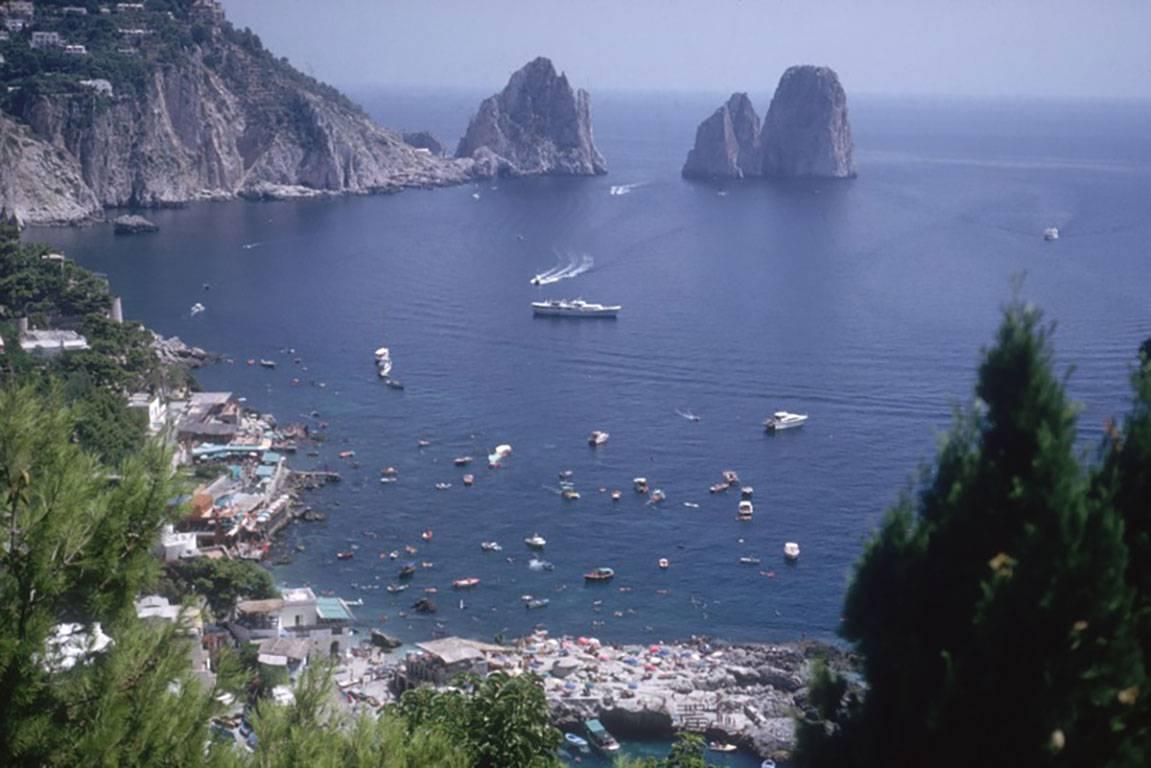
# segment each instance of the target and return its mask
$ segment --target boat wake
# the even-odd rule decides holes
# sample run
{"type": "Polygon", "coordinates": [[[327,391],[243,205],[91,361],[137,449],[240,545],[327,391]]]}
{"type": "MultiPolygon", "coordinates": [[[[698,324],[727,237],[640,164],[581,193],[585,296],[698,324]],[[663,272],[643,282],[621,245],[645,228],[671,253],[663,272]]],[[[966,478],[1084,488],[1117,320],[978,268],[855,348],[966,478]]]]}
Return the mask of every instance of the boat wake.
{"type": "Polygon", "coordinates": [[[263,245],[265,243],[262,241],[257,241],[255,242],[247,243],[242,245],[241,247],[246,250],[254,249],[263,245]]]}
{"type": "Polygon", "coordinates": [[[547,285],[557,283],[562,280],[576,277],[589,271],[594,266],[594,260],[590,255],[585,253],[578,258],[569,258],[568,263],[556,267],[534,276],[530,282],[534,285],[547,285]]]}
{"type": "Polygon", "coordinates": [[[701,421],[701,417],[695,414],[690,411],[682,411],[676,408],[675,413],[683,418],[693,422],[697,422],[701,421]]]}
{"type": "Polygon", "coordinates": [[[615,185],[611,185],[609,192],[610,196],[620,196],[628,194],[634,190],[647,184],[647,182],[639,182],[631,184],[615,185]]]}

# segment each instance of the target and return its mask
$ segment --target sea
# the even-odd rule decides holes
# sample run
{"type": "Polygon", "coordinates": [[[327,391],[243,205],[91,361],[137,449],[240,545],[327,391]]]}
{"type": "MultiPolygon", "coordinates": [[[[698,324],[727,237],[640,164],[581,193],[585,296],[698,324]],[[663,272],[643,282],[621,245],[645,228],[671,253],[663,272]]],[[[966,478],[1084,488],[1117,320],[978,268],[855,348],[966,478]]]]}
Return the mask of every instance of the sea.
{"type": "MultiPolygon", "coordinates": [[[[611,172],[598,178],[499,179],[452,188],[378,196],[267,203],[206,203],[146,213],[162,228],[155,236],[114,237],[109,226],[30,231],[85,266],[108,275],[128,317],[229,358],[197,372],[204,389],[230,391],[283,422],[326,423],[318,456],[295,455],[293,467],[338,469],[344,479],[306,497],[327,521],[288,528],[272,569],[277,581],[362,600],[357,621],[413,642],[445,634],[509,639],[534,629],[639,644],[708,635],[735,641],[835,640],[852,568],[888,508],[917,483],[959,410],[970,406],[976,368],[1010,300],[1033,302],[1054,325],[1055,364],[1078,408],[1082,452],[1090,461],[1108,420],[1122,417],[1130,399],[1128,380],[1140,342],[1151,335],[1151,103],[855,98],[850,103],[859,175],[855,180],[688,182],[678,174],[697,126],[727,94],[596,93],[592,102],[595,137],[611,172]],[[531,301],[577,297],[624,307],[615,321],[534,318],[531,301]],[[728,468],[754,489],[754,520],[737,521],[738,491],[709,493],[728,468]],[[805,427],[777,434],[764,433],[763,419],[780,409],[810,415],[805,427]],[[372,352],[388,346],[404,390],[387,389],[377,376],[372,352]],[[402,561],[424,562],[407,593],[387,593],[402,561]],[[542,534],[551,570],[532,570],[524,537],[542,534]],[[409,606],[428,587],[437,587],[437,614],[417,617],[409,606]],[[601,565],[617,572],[610,584],[585,585],[582,574],[601,565]],[[667,495],[658,505],[631,489],[638,475],[667,495]],[[570,471],[579,500],[560,498],[560,475],[570,471]],[[513,450],[496,470],[487,457],[501,443],[513,450]],[[480,586],[460,593],[449,582],[477,576],[480,586]],[[797,563],[784,561],[785,541],[802,547],[797,563]],[[606,445],[589,447],[592,429],[611,433],[606,445]],[[525,609],[526,595],[549,599],[545,608],[525,609]],[[384,467],[396,467],[398,482],[380,484],[384,467]],[[274,359],[275,370],[245,362],[274,359]],[[491,539],[502,552],[480,550],[491,539]]],[[[429,129],[452,147],[484,93],[381,91],[353,94],[381,123],[408,130],[429,129]]]]}

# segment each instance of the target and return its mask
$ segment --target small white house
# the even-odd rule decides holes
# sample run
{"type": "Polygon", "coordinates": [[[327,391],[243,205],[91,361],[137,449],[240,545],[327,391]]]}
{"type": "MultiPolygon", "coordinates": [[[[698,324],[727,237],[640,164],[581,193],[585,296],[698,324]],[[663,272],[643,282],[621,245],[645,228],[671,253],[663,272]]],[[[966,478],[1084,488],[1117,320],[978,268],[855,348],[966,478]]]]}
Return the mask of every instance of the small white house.
{"type": "Polygon", "coordinates": [[[30,46],[35,49],[43,49],[62,46],[64,42],[59,33],[52,31],[33,31],[31,35],[30,46]]]}
{"type": "Polygon", "coordinates": [[[67,55],[80,56],[84,56],[88,55],[88,51],[85,45],[77,44],[64,45],[64,53],[67,55]]]}
{"type": "Polygon", "coordinates": [[[90,349],[86,338],[74,331],[68,330],[28,330],[21,334],[20,341],[21,349],[26,353],[49,356],[61,353],[90,349]]]}
{"type": "Polygon", "coordinates": [[[163,430],[168,418],[168,410],[166,404],[160,396],[144,392],[138,392],[129,396],[128,407],[134,409],[140,410],[146,413],[148,420],[148,430],[154,434],[163,430]]]}
{"type": "Polygon", "coordinates": [[[173,562],[178,560],[199,557],[201,553],[198,548],[198,541],[196,532],[175,532],[172,525],[166,525],[163,529],[157,549],[157,554],[162,556],[165,562],[173,562]]]}

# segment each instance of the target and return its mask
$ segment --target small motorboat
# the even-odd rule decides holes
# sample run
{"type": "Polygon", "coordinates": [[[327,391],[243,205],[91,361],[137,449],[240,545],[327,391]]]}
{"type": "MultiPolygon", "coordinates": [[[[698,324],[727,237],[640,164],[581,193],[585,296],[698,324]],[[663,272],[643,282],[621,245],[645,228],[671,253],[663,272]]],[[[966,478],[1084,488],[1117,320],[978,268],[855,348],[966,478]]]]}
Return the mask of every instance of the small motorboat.
{"type": "Polygon", "coordinates": [[[538,609],[546,607],[551,601],[547,598],[534,598],[525,602],[525,607],[528,609],[538,609]]]}
{"type": "Polygon", "coordinates": [[[590,446],[595,447],[602,445],[607,442],[610,436],[608,432],[599,430],[595,430],[589,435],[588,442],[590,446]]]}
{"type": "Polygon", "coordinates": [[[713,494],[723,493],[727,491],[730,487],[730,485],[726,483],[716,483],[709,487],[709,492],[713,494]]]}
{"type": "Polygon", "coordinates": [[[769,759],[765,759],[760,763],[760,768],[777,768],[775,760],[769,759]]]}
{"type": "Polygon", "coordinates": [[[590,582],[608,582],[614,578],[615,574],[613,569],[606,567],[598,567],[584,574],[585,581],[590,582]]]}
{"type": "Polygon", "coordinates": [[[587,740],[573,733],[564,733],[564,740],[569,749],[573,750],[582,754],[587,754],[591,751],[587,740]]]}
{"type": "Polygon", "coordinates": [[[1056,227],[1047,227],[1042,234],[1045,241],[1055,241],[1059,239],[1060,235],[1059,229],[1056,227]]]}
{"type": "Polygon", "coordinates": [[[739,563],[747,565],[757,565],[761,563],[760,558],[752,556],[741,556],[739,559],[739,563]]]}
{"type": "Polygon", "coordinates": [[[682,503],[684,507],[692,509],[697,509],[701,506],[697,502],[686,501],[682,503]]]}
{"type": "Polygon", "coordinates": [[[730,486],[735,486],[739,484],[740,480],[738,474],[733,470],[725,470],[722,474],[725,482],[730,486]]]}
{"type": "Polygon", "coordinates": [[[473,461],[473,457],[469,455],[465,456],[456,457],[453,461],[453,465],[460,467],[470,465],[473,461]]]}
{"type": "Polygon", "coordinates": [[[434,535],[432,529],[426,529],[421,534],[421,539],[426,542],[431,541],[434,535]]]}
{"type": "Polygon", "coordinates": [[[201,303],[197,302],[193,304],[190,310],[190,315],[195,316],[203,312],[207,308],[201,303]]]}
{"type": "Polygon", "coordinates": [[[475,481],[475,476],[472,474],[465,474],[462,478],[463,485],[469,487],[473,485],[475,481]]]}
{"type": "Polygon", "coordinates": [[[580,493],[573,488],[570,487],[562,489],[561,496],[565,501],[573,501],[581,498],[580,493]]]}
{"type": "Polygon", "coordinates": [[[386,347],[380,347],[375,351],[374,356],[377,362],[390,359],[390,349],[386,347]]]}
{"type": "Polygon", "coordinates": [[[387,592],[394,594],[402,592],[408,589],[410,585],[404,584],[389,584],[386,588],[387,592]]]}
{"type": "Polygon", "coordinates": [[[666,558],[660,558],[658,561],[658,565],[660,569],[667,570],[670,566],[670,561],[666,558]]]}
{"type": "Polygon", "coordinates": [[[469,577],[453,580],[452,583],[453,588],[460,589],[466,589],[474,587],[480,584],[480,579],[475,577],[469,577]]]}
{"type": "Polygon", "coordinates": [[[502,551],[502,546],[498,542],[494,541],[486,541],[481,543],[481,549],[486,552],[497,552],[502,551]]]}
{"type": "Polygon", "coordinates": [[[739,502],[738,511],[738,519],[743,520],[751,520],[753,515],[754,510],[752,502],[748,499],[744,499],[739,502]]]}
{"type": "Polygon", "coordinates": [[[613,502],[617,502],[621,500],[622,496],[622,492],[618,490],[613,490],[610,495],[613,502]]]}
{"type": "Polygon", "coordinates": [[[615,752],[620,749],[620,745],[615,739],[606,729],[598,719],[593,719],[585,722],[585,728],[592,745],[603,752],[615,752]]]}
{"type": "Polygon", "coordinates": [[[354,458],[356,454],[354,450],[345,450],[339,452],[338,455],[339,458],[344,459],[354,458]]]}
{"type": "Polygon", "coordinates": [[[648,482],[646,478],[642,477],[637,477],[633,479],[633,487],[636,493],[645,494],[648,492],[648,482]]]}
{"type": "Polygon", "coordinates": [[[424,448],[428,447],[432,444],[430,440],[424,439],[419,439],[417,442],[417,448],[424,448]]]}
{"type": "Polygon", "coordinates": [[[652,504],[658,504],[666,499],[666,495],[662,490],[657,488],[652,491],[650,496],[649,503],[652,504]]]}
{"type": "Polygon", "coordinates": [[[440,482],[435,485],[436,490],[443,491],[450,489],[452,486],[452,484],[447,482],[440,482]]]}
{"type": "Polygon", "coordinates": [[[380,484],[393,484],[398,482],[398,478],[393,476],[380,477],[380,484]]]}
{"type": "Polygon", "coordinates": [[[741,491],[741,498],[746,499],[751,499],[754,494],[754,488],[751,486],[744,486],[740,489],[741,491]]]}
{"type": "Polygon", "coordinates": [[[409,545],[405,545],[404,550],[407,554],[412,555],[416,554],[417,550],[414,546],[409,545]]]}
{"type": "Polygon", "coordinates": [[[797,561],[800,555],[800,548],[797,542],[786,542],[784,546],[784,557],[790,561],[797,561]]]}
{"type": "Polygon", "coordinates": [[[415,575],[417,568],[416,563],[407,563],[401,567],[398,573],[398,579],[408,579],[415,575]]]}
{"type": "Polygon", "coordinates": [[[722,753],[730,753],[736,751],[737,747],[732,744],[724,742],[717,742],[713,741],[708,743],[708,748],[710,751],[722,753]]]}
{"type": "Polygon", "coordinates": [[[799,427],[806,423],[809,417],[807,414],[797,414],[781,410],[776,412],[764,422],[764,427],[767,432],[775,432],[799,427]]]}
{"type": "Polygon", "coordinates": [[[342,560],[349,560],[354,558],[354,552],[350,550],[345,551],[341,551],[336,554],[337,559],[342,560]]]}
{"type": "Polygon", "coordinates": [[[270,369],[275,369],[276,365],[275,361],[267,359],[259,359],[259,365],[265,368],[270,369]]]}
{"type": "Polygon", "coordinates": [[[394,467],[390,466],[381,470],[380,475],[386,477],[396,476],[398,474],[398,470],[394,467]]]}
{"type": "Polygon", "coordinates": [[[547,542],[538,532],[524,539],[524,543],[529,547],[535,549],[542,549],[546,546],[547,542]]]}

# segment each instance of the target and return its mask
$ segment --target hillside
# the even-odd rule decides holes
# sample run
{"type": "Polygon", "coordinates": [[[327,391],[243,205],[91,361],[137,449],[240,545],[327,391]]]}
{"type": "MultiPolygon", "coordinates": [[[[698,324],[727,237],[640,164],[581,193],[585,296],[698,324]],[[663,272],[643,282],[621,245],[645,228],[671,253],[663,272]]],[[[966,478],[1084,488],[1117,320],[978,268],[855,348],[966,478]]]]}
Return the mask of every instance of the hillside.
{"type": "Polygon", "coordinates": [[[342,193],[368,193],[460,183],[471,177],[472,161],[442,159],[406,144],[398,134],[374,124],[360,108],[334,89],[295,70],[285,59],[277,59],[250,30],[232,27],[216,0],[150,0],[140,3],[103,3],[90,0],[41,0],[0,5],[7,38],[0,41],[0,199],[0,207],[30,223],[65,223],[98,216],[102,207],[172,205],[199,199],[223,199],[239,196],[267,198],[342,193]]]}

